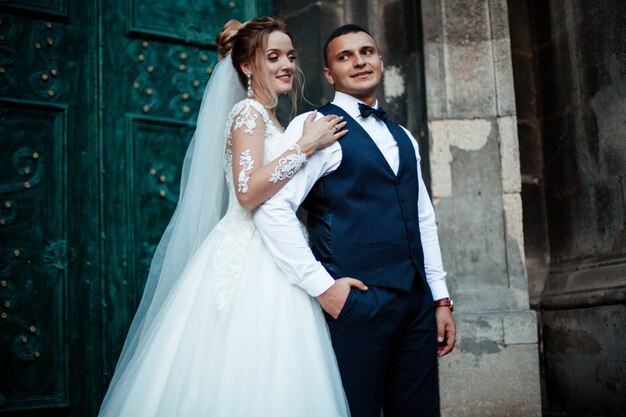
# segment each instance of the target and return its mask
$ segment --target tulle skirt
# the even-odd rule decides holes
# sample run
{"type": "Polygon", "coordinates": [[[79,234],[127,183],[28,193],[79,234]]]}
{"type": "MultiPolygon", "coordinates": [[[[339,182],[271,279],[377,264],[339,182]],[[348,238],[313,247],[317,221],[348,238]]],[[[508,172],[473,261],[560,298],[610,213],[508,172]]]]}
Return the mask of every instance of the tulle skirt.
{"type": "Polygon", "coordinates": [[[277,266],[255,231],[243,244],[235,232],[217,227],[193,256],[157,318],[145,329],[136,352],[129,365],[109,392],[100,412],[100,416],[131,417],[175,416],[238,417],[328,417],[349,415],[328,330],[319,304],[303,290],[291,284],[285,275],[277,266]]]}

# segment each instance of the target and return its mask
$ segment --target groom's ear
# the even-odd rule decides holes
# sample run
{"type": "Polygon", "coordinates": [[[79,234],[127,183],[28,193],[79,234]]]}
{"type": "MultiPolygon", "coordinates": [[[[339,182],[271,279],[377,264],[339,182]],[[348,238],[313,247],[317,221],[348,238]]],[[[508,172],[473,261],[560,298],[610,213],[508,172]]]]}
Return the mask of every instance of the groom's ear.
{"type": "Polygon", "coordinates": [[[329,69],[330,68],[325,67],[323,70],[324,77],[326,78],[327,82],[333,86],[335,85],[333,76],[332,75],[329,69]]]}

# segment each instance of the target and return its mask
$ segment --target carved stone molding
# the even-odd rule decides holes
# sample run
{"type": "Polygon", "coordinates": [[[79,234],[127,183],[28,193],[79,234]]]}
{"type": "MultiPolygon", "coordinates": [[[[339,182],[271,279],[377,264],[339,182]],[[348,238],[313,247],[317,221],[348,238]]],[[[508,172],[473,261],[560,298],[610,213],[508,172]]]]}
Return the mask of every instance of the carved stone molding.
{"type": "Polygon", "coordinates": [[[612,257],[610,258],[584,259],[553,266],[551,271],[546,281],[546,285],[539,302],[539,307],[545,310],[568,309],[606,305],[626,304],[626,258],[620,257],[612,257]]]}

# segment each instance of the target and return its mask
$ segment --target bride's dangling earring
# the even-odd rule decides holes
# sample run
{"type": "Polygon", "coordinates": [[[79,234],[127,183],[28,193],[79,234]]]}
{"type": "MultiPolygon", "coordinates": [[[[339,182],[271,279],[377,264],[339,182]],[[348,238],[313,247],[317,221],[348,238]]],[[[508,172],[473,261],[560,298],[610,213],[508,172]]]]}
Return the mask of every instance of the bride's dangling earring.
{"type": "Polygon", "coordinates": [[[251,74],[247,74],[247,97],[250,98],[253,96],[252,83],[251,78],[251,74]]]}

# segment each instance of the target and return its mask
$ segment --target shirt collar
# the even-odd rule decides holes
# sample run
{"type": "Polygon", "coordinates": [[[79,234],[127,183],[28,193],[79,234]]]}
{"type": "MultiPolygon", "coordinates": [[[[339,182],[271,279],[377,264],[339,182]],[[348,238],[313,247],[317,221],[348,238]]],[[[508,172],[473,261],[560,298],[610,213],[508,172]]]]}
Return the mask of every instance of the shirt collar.
{"type": "MultiPolygon", "coordinates": [[[[360,112],[358,107],[359,103],[366,104],[360,100],[345,93],[339,92],[337,91],[332,101],[332,104],[336,105],[344,110],[350,116],[355,119],[360,119],[361,117],[360,112]]],[[[378,104],[377,99],[372,107],[374,108],[378,108],[378,104]]]]}

